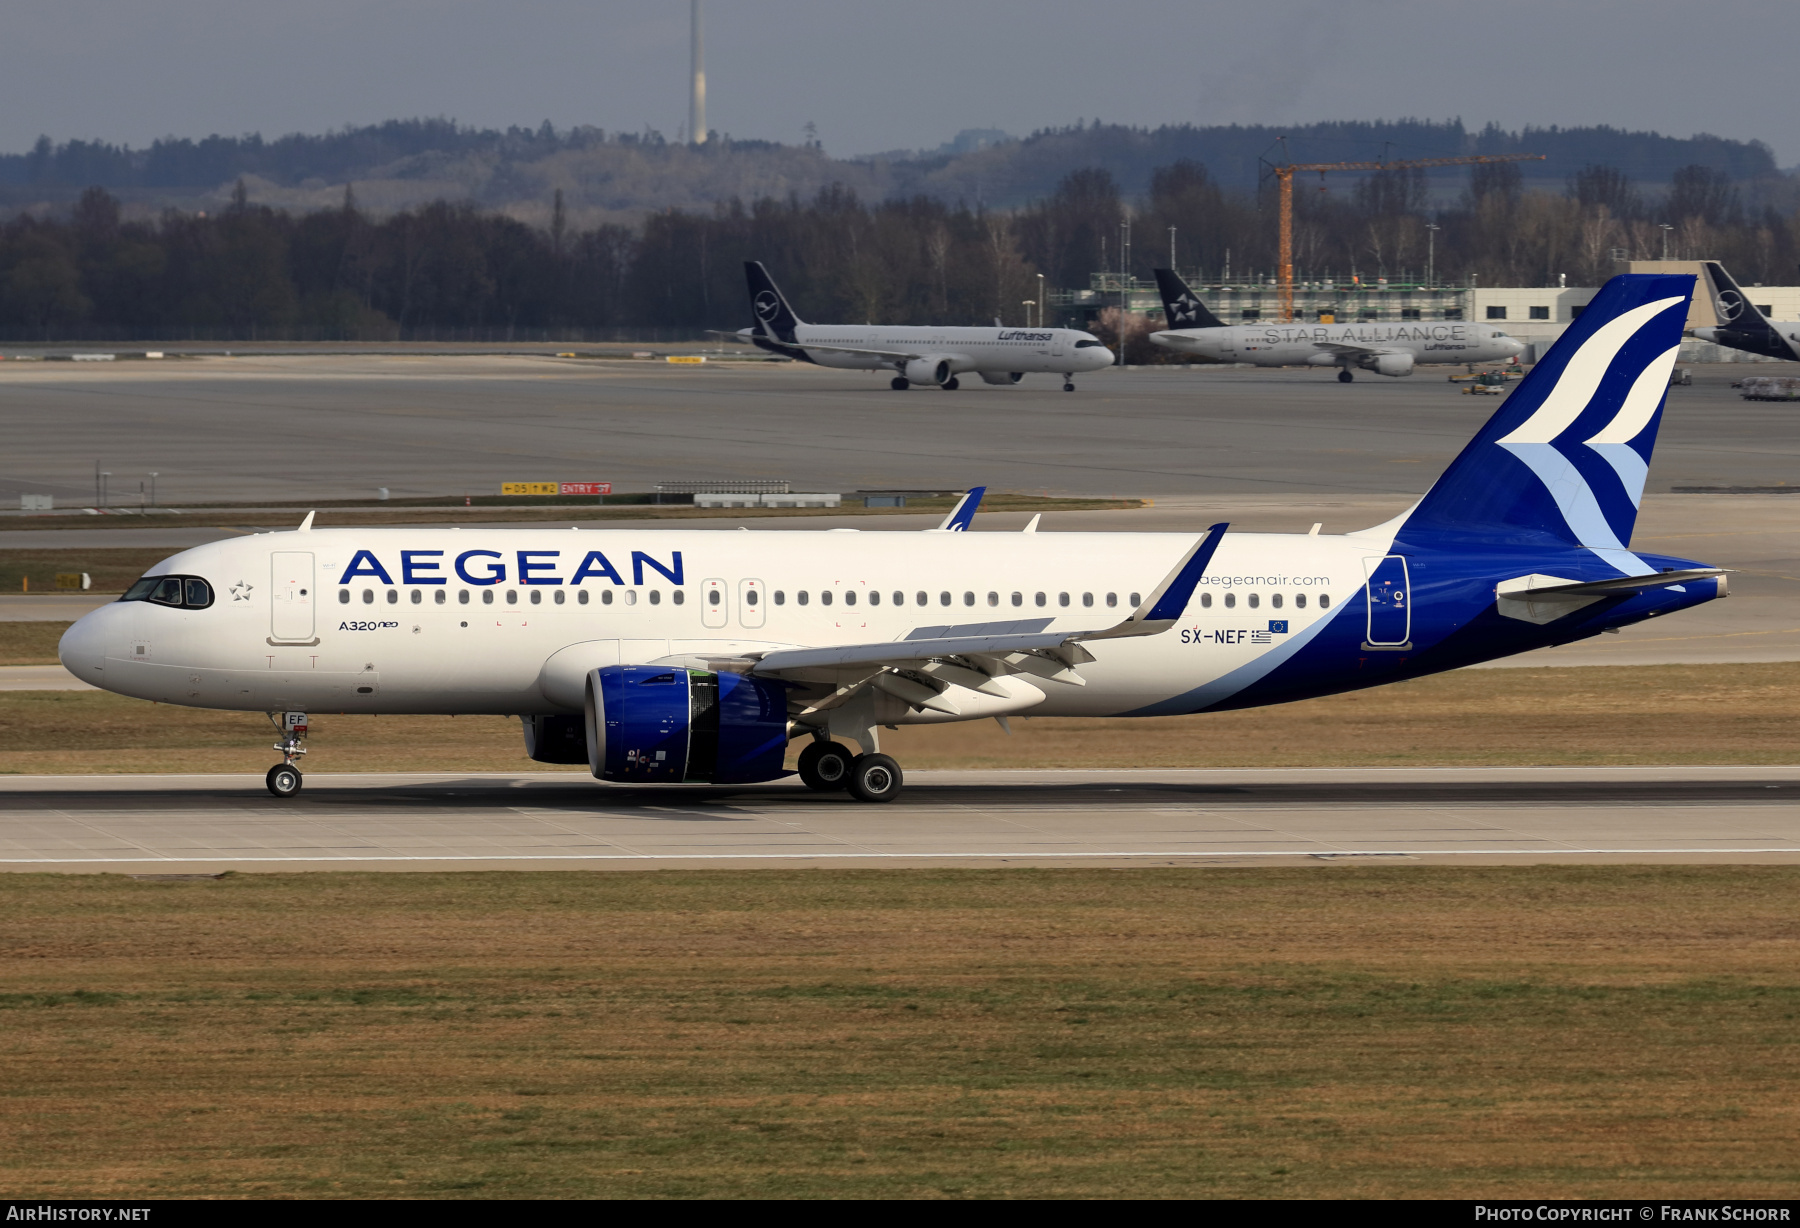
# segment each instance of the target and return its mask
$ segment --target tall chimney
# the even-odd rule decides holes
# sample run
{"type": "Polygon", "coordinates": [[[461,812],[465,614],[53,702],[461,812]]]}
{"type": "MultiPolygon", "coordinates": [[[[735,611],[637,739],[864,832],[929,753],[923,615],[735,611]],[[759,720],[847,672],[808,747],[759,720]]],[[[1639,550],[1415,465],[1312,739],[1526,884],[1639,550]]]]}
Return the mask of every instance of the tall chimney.
{"type": "Polygon", "coordinates": [[[697,146],[705,143],[707,136],[705,109],[705,80],[701,10],[701,0],[691,0],[691,39],[692,83],[689,128],[691,143],[697,146]]]}

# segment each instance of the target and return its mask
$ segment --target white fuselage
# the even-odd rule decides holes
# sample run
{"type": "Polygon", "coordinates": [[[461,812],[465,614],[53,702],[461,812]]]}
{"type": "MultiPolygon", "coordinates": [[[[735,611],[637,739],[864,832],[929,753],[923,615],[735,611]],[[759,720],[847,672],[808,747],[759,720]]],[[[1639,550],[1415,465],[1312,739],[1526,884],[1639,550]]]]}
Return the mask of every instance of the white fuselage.
{"type": "Polygon", "coordinates": [[[1507,361],[1523,352],[1523,344],[1490,325],[1458,321],[1423,321],[1394,323],[1279,323],[1171,330],[1150,334],[1154,343],[1173,350],[1222,361],[1268,366],[1313,365],[1373,368],[1382,354],[1409,355],[1413,364],[1453,364],[1507,361]]]}
{"type": "MultiPolygon", "coordinates": [[[[224,709],[397,713],[549,714],[580,711],[587,672],[607,666],[905,639],[924,628],[1042,621],[1042,631],[1101,629],[1117,624],[1180,560],[1200,534],[1012,534],[951,532],[344,529],[263,534],[196,547],[159,564],[151,574],[201,576],[216,595],[209,609],[166,608],[145,600],[110,603],[82,619],[62,642],[62,660],[77,676],[105,689],[158,702],[224,709]]],[[[1082,685],[1011,678],[1008,697],[966,695],[965,717],[1018,710],[1047,715],[1123,715],[1206,685],[1296,640],[1352,600],[1393,538],[1389,527],[1351,536],[1227,534],[1177,628],[1151,637],[1094,642],[1082,685]]],[[[941,712],[897,711],[895,722],[946,720],[941,712]]]]}
{"type": "MultiPolygon", "coordinates": [[[[807,358],[821,366],[838,369],[895,371],[916,382],[934,382],[940,362],[949,376],[972,373],[1003,378],[1013,373],[1050,373],[1068,376],[1113,366],[1114,354],[1089,333],[1059,328],[1012,328],[825,325],[796,324],[794,348],[803,349],[807,358]]],[[[749,339],[753,330],[742,330],[739,335],[749,339]]]]}

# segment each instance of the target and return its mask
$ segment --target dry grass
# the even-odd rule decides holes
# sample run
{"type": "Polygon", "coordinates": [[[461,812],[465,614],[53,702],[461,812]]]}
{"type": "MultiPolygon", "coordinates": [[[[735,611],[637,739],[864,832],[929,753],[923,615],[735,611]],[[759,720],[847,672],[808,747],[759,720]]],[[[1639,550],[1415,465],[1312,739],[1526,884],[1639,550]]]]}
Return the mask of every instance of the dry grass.
{"type": "Polygon", "coordinates": [[[0,1123],[0,1162],[10,1197],[348,1196],[445,1197],[1788,1197],[1800,1167],[1797,867],[1459,869],[1324,867],[1312,870],[802,871],[613,874],[275,875],[160,884],[102,876],[10,876],[1,900],[0,1025],[8,1070],[0,1123]]]}
{"type": "Polygon", "coordinates": [[[11,593],[30,592],[55,593],[55,576],[60,573],[89,573],[92,579],[92,594],[120,593],[153,565],[179,552],[175,548],[69,549],[0,550],[0,591],[11,593]]]}
{"type": "MultiPolygon", "coordinates": [[[[1346,695],[1251,711],[1141,720],[1015,719],[1010,738],[991,722],[904,728],[883,734],[883,746],[909,768],[1397,766],[1428,765],[1791,763],[1796,759],[1793,731],[1800,714],[1800,663],[1710,666],[1598,667],[1458,672],[1346,695]]],[[[272,761],[270,728],[262,715],[175,708],[91,692],[0,692],[0,772],[264,771],[272,761]]],[[[518,770],[541,767],[525,760],[518,722],[498,717],[378,717],[314,714],[308,768],[315,771],[518,770]]]]}
{"type": "Polygon", "coordinates": [[[34,622],[0,622],[0,666],[54,664],[58,662],[57,645],[70,623],[65,621],[38,621],[34,622]]]}

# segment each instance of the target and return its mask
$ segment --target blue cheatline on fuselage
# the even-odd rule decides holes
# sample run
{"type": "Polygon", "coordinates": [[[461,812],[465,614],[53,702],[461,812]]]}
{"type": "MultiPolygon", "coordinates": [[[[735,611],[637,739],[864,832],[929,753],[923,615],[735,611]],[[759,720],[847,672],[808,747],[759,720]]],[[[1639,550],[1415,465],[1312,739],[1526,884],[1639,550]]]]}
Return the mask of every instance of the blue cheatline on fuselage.
{"type": "Polygon", "coordinates": [[[1240,708],[1319,696],[1410,678],[1577,640],[1703,603],[1719,594],[1718,581],[1707,579],[1602,595],[1542,624],[1501,614],[1495,586],[1518,576],[1547,576],[1577,584],[1705,568],[1687,559],[1633,553],[1629,546],[1694,285],[1692,275],[1628,275],[1612,278],[1414,508],[1396,520],[1391,547],[1367,561],[1371,583],[1331,616],[1232,673],[1181,695],[1135,710],[1129,715],[1157,715],[1240,708]],[[1404,638],[1381,632],[1399,621],[1383,576],[1403,572],[1404,638]]]}

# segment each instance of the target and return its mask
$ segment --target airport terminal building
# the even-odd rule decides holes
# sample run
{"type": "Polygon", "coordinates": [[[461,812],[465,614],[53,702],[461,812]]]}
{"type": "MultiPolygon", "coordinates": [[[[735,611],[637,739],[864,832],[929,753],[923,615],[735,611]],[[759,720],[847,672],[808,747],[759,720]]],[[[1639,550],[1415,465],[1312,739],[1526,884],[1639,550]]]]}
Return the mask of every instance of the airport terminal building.
{"type": "MultiPolygon", "coordinates": [[[[1567,286],[1519,287],[1469,285],[1430,285],[1380,278],[1357,278],[1347,282],[1298,281],[1294,290],[1295,319],[1322,322],[1473,320],[1495,324],[1528,346],[1525,361],[1534,361],[1598,292],[1598,287],[1567,286]]],[[[1086,290],[1051,292],[1051,310],[1061,310],[1074,327],[1093,320],[1104,307],[1117,307],[1122,297],[1129,310],[1160,320],[1162,310],[1156,285],[1115,273],[1094,273],[1086,290]]],[[[1225,282],[1196,272],[1183,275],[1222,321],[1232,324],[1280,319],[1279,290],[1272,278],[1225,282]]],[[[1762,314],[1776,320],[1800,320],[1800,286],[1744,286],[1762,314]]],[[[1681,362],[1764,362],[1779,361],[1688,337],[1682,344],[1681,362]]],[[[1619,273],[1701,273],[1700,261],[1621,261],[1619,273]]],[[[1713,327],[1720,322],[1703,294],[1693,299],[1687,328],[1713,327]]]]}

